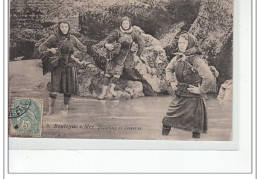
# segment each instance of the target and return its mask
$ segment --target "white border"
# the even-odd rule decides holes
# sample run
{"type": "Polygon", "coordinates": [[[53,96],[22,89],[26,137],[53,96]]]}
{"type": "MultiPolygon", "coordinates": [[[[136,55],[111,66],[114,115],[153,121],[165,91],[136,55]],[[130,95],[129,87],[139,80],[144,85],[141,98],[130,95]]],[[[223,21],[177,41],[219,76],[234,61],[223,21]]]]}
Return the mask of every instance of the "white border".
{"type": "MultiPolygon", "coordinates": [[[[239,109],[240,124],[239,133],[239,151],[175,151],[169,150],[165,151],[157,150],[144,150],[140,151],[132,150],[116,150],[112,151],[102,150],[95,150],[51,151],[30,150],[30,151],[13,150],[9,152],[9,162],[11,171],[21,172],[36,171],[59,172],[137,172],[172,172],[177,173],[181,172],[185,173],[192,172],[212,172],[216,173],[231,172],[240,173],[247,172],[251,172],[251,107],[251,97],[249,93],[251,86],[251,67],[250,63],[251,51],[251,35],[251,22],[248,17],[248,14],[251,18],[251,7],[248,0],[240,0],[239,3],[241,8],[239,13],[240,17],[240,32],[239,44],[242,44],[238,49],[239,56],[240,61],[238,70],[240,75],[239,77],[240,81],[240,99],[238,103],[241,105],[239,109]]],[[[7,122],[5,122],[5,166],[8,166],[7,159],[7,122]]],[[[179,178],[208,178],[209,176],[205,175],[190,175],[186,176],[175,175],[179,178]]],[[[253,175],[235,175],[236,178],[253,178],[253,175]]],[[[7,168],[5,168],[6,178],[17,178],[17,175],[11,175],[7,174],[7,168]]],[[[34,175],[19,175],[19,179],[35,177],[34,175]]],[[[220,176],[210,176],[212,178],[230,178],[230,175],[222,175],[220,176]]],[[[85,175],[75,175],[79,178],[87,177],[85,175]]],[[[70,175],[66,175],[62,178],[74,177],[70,175]]],[[[7,87],[5,83],[5,92],[7,92],[7,87]]],[[[5,42],[7,42],[7,36],[5,36],[5,42]]],[[[7,48],[7,44],[4,51],[7,52],[7,48]]],[[[4,96],[7,103],[7,96],[4,96]]],[[[4,118],[7,119],[7,113],[4,118]]],[[[114,179],[118,176],[112,176],[114,179]]],[[[7,68],[6,62],[4,67],[7,68]]],[[[47,177],[43,175],[39,177],[47,177]]],[[[5,23],[5,30],[7,28],[5,23]]],[[[7,12],[5,16],[7,17],[7,12]]]]}

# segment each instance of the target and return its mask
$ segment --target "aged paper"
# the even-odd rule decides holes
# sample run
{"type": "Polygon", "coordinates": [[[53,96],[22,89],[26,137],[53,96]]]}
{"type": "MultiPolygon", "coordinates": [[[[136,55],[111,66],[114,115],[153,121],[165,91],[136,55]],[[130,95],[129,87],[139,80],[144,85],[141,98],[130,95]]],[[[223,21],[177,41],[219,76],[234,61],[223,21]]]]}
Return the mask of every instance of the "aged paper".
{"type": "Polygon", "coordinates": [[[183,1],[169,0],[155,0],[151,1],[141,0],[110,0],[80,1],[68,0],[58,1],[42,0],[10,0],[10,11],[9,68],[8,76],[9,86],[9,135],[19,137],[93,139],[112,139],[188,141],[233,141],[233,118],[232,113],[233,87],[233,1],[229,0],[210,1],[206,0],[183,1]]]}

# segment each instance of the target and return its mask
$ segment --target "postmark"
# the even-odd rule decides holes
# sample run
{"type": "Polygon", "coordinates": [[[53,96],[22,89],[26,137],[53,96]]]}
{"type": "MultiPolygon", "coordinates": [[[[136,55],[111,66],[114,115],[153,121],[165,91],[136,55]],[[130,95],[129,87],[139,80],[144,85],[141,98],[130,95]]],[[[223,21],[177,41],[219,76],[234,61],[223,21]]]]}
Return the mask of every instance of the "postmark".
{"type": "Polygon", "coordinates": [[[43,100],[41,99],[29,98],[13,98],[10,109],[9,114],[10,125],[9,126],[9,135],[12,136],[35,137],[41,137],[42,120],[43,110],[43,100]]]}

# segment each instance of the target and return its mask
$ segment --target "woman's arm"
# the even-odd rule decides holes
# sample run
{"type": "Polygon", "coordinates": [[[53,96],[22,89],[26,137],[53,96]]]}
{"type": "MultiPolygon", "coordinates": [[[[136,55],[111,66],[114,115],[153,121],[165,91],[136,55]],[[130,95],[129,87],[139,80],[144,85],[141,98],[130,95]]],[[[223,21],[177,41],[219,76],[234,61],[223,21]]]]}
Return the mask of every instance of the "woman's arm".
{"type": "Polygon", "coordinates": [[[177,62],[177,55],[176,58],[175,56],[167,66],[166,69],[166,79],[168,83],[172,83],[173,82],[177,83],[177,81],[175,73],[175,66],[177,62]]]}
{"type": "Polygon", "coordinates": [[[73,44],[77,49],[83,53],[87,53],[87,47],[83,45],[80,41],[81,40],[79,40],[74,36],[72,36],[73,40],[73,44]]]}
{"type": "Polygon", "coordinates": [[[134,39],[133,39],[138,45],[138,50],[136,54],[139,58],[140,57],[142,52],[143,52],[144,47],[144,43],[141,37],[139,37],[141,36],[136,33],[134,33],[134,39]]]}
{"type": "Polygon", "coordinates": [[[104,45],[103,43],[104,48],[109,49],[107,50],[112,50],[114,49],[114,45],[110,43],[116,42],[114,41],[118,41],[119,37],[119,32],[116,30],[114,31],[104,40],[104,45]]]}
{"type": "Polygon", "coordinates": [[[56,43],[57,39],[55,35],[51,35],[48,39],[43,42],[39,47],[39,52],[42,53],[48,51],[48,49],[53,48],[54,48],[56,43]]]}
{"type": "Polygon", "coordinates": [[[196,58],[193,63],[194,67],[198,73],[199,75],[202,79],[202,83],[201,83],[199,88],[200,94],[204,94],[208,92],[210,89],[210,88],[214,82],[214,77],[208,66],[204,60],[200,58],[196,58]]]}

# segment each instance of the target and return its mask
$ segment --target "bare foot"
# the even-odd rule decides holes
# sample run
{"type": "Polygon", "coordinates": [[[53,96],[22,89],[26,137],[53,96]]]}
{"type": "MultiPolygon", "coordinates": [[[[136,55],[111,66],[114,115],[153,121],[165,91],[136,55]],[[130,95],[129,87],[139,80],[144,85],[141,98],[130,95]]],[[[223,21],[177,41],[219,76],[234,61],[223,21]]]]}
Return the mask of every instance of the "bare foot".
{"type": "Polygon", "coordinates": [[[103,100],[105,96],[105,94],[101,94],[98,98],[99,100],[103,100]]]}
{"type": "Polygon", "coordinates": [[[114,97],[117,96],[117,92],[113,90],[110,91],[110,92],[114,97]]]}

